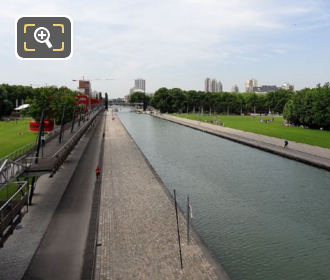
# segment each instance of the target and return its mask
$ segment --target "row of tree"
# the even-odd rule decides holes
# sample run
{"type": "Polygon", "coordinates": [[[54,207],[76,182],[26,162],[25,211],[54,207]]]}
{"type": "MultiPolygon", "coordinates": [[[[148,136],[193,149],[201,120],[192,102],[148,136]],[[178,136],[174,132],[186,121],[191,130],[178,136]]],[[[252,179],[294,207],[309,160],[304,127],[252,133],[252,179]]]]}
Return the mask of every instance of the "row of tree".
{"type": "Polygon", "coordinates": [[[61,119],[63,106],[65,106],[65,121],[71,120],[73,110],[75,106],[75,96],[77,93],[65,87],[58,88],[56,87],[50,87],[34,88],[27,86],[22,86],[3,84],[0,87],[0,117],[9,116],[17,104],[27,103],[31,105],[28,110],[28,114],[37,120],[40,120],[42,110],[45,109],[46,113],[46,118],[50,120],[55,120],[56,123],[59,123],[61,119]]]}
{"type": "Polygon", "coordinates": [[[77,93],[65,87],[58,88],[54,87],[43,87],[34,89],[32,96],[27,98],[27,103],[30,104],[29,113],[34,119],[39,121],[41,116],[42,110],[45,109],[46,119],[54,121],[58,125],[61,121],[63,108],[65,108],[64,123],[72,119],[72,115],[75,108],[76,102],[75,96],[77,93]]]}
{"type": "Polygon", "coordinates": [[[269,113],[284,114],[284,118],[290,123],[296,125],[302,125],[308,127],[330,129],[330,85],[328,83],[323,86],[311,89],[307,88],[299,91],[294,92],[282,89],[265,94],[247,93],[231,93],[227,92],[211,93],[206,93],[202,91],[185,91],[178,88],[169,89],[165,88],[159,88],[152,97],[148,96],[142,92],[135,92],[130,97],[130,102],[146,102],[163,113],[173,113],[226,114],[245,114],[256,113],[265,114],[269,113]]]}
{"type": "Polygon", "coordinates": [[[306,126],[312,128],[322,128],[330,131],[330,84],[327,83],[323,86],[318,85],[316,88],[311,89],[307,88],[299,91],[292,95],[289,101],[286,103],[283,114],[285,119],[290,123],[296,125],[301,125],[306,126]]]}
{"type": "Polygon", "coordinates": [[[188,91],[184,91],[178,88],[169,89],[165,88],[159,88],[152,97],[146,96],[144,93],[140,92],[133,93],[130,97],[130,102],[142,102],[146,100],[155,108],[160,110],[161,112],[174,113],[190,112],[204,114],[202,113],[217,114],[236,114],[259,113],[268,113],[269,111],[281,114],[286,103],[291,97],[293,93],[282,89],[268,94],[244,93],[231,93],[227,92],[211,93],[206,93],[202,91],[196,91],[192,90],[188,91]]]}

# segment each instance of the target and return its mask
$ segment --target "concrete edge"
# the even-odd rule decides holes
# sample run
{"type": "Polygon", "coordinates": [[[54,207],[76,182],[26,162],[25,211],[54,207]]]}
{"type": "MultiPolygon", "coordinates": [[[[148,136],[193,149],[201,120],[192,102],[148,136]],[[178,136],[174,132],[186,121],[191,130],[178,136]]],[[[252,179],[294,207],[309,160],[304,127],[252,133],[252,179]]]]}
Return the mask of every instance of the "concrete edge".
{"type": "MultiPolygon", "coordinates": [[[[229,276],[225,271],[221,264],[217,261],[213,253],[206,243],[198,233],[192,223],[191,225],[191,233],[196,242],[201,249],[206,258],[215,270],[215,272],[219,279],[224,279],[230,280],[229,276]]],[[[149,161],[135,141],[134,139],[120,119],[116,113],[116,116],[119,121],[128,135],[131,139],[136,147],[143,157],[153,174],[174,207],[174,198],[171,193],[153,167],[149,161]]],[[[186,223],[187,223],[187,219],[182,209],[178,203],[177,205],[179,210],[186,223]]]]}
{"type": "MultiPolygon", "coordinates": [[[[228,133],[220,132],[213,132],[204,127],[205,128],[199,128],[193,125],[187,123],[183,123],[175,120],[174,119],[170,119],[155,115],[150,115],[163,120],[168,121],[187,127],[203,132],[219,137],[238,143],[258,149],[267,152],[293,160],[329,171],[330,171],[330,166],[317,161],[312,160],[305,157],[291,154],[286,151],[282,151],[278,150],[278,147],[271,144],[261,142],[261,141],[249,139],[245,139],[239,136],[233,135],[228,133]]],[[[310,156],[317,157],[317,156],[309,154],[310,156]]],[[[298,153],[303,153],[298,151],[294,151],[298,153]]]]}
{"type": "MultiPolygon", "coordinates": [[[[81,276],[81,280],[87,280],[94,279],[96,265],[97,249],[98,238],[99,226],[99,217],[101,197],[102,185],[102,176],[100,176],[100,179],[95,181],[93,195],[93,199],[90,218],[89,222],[89,226],[87,237],[86,248],[85,246],[83,265],[81,276]]],[[[97,125],[96,129],[100,128],[99,129],[99,136],[102,137],[100,151],[99,158],[99,166],[102,172],[104,153],[104,138],[102,136],[104,132],[104,126],[107,120],[103,117],[107,115],[102,114],[102,118],[97,125]]],[[[95,131],[93,135],[97,132],[95,131]]]]}

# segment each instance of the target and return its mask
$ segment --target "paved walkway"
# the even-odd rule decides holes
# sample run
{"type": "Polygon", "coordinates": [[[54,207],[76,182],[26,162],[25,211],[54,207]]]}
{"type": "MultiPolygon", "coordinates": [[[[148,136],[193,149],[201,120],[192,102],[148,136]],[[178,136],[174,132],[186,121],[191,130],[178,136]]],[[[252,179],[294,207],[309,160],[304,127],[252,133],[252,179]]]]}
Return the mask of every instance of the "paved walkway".
{"type": "Polygon", "coordinates": [[[83,136],[64,164],[52,179],[47,175],[43,176],[38,179],[32,206],[29,206],[29,211],[23,218],[21,224],[22,228],[15,231],[8,239],[0,251],[0,280],[21,280],[31,261],[44,235],[58,205],[73,175],[81,157],[85,150],[92,136],[92,129],[83,136]]]}
{"type": "Polygon", "coordinates": [[[330,149],[323,148],[306,144],[290,141],[288,148],[283,148],[284,140],[277,138],[234,129],[187,119],[165,114],[160,115],[154,115],[157,117],[190,127],[216,135],[225,138],[244,144],[286,157],[319,167],[330,170],[330,149]]]}
{"type": "MultiPolygon", "coordinates": [[[[83,279],[84,256],[86,251],[88,234],[90,223],[94,189],[99,186],[95,184],[95,168],[99,165],[103,128],[103,117],[101,114],[100,119],[95,128],[88,131],[86,136],[90,136],[91,139],[88,144],[82,155],[71,179],[65,191],[39,246],[33,257],[29,266],[22,280],[46,279],[49,280],[76,280],[83,279]]],[[[84,279],[91,279],[87,277],[84,279]]]]}
{"type": "Polygon", "coordinates": [[[113,121],[109,116],[107,123],[104,148],[103,170],[98,242],[102,244],[97,251],[95,279],[131,280],[146,279],[150,280],[165,279],[185,279],[189,280],[214,279],[228,279],[220,265],[216,264],[205,248],[200,245],[196,237],[193,237],[190,245],[186,245],[186,221],[180,213],[179,219],[181,232],[184,269],[181,271],[180,267],[176,226],[175,209],[166,192],[164,186],[160,183],[137,146],[117,118],[113,121]]]}

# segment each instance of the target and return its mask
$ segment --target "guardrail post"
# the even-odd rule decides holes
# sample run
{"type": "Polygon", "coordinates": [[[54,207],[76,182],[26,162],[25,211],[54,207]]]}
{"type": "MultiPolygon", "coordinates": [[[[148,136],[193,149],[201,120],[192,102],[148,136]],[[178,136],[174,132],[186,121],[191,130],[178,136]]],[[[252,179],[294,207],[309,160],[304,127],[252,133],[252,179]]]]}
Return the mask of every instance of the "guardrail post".
{"type": "Polygon", "coordinates": [[[73,132],[75,121],[75,113],[76,111],[74,107],[74,109],[72,119],[71,134],[73,132]]]}
{"type": "Polygon", "coordinates": [[[62,138],[64,130],[64,124],[65,110],[65,106],[63,106],[62,113],[61,122],[61,126],[59,138],[59,143],[60,143],[62,142],[62,138]]]}
{"type": "Polygon", "coordinates": [[[29,199],[29,205],[32,205],[32,200],[34,192],[35,184],[35,178],[37,177],[33,176],[32,179],[30,190],[29,199]]]}
{"type": "Polygon", "coordinates": [[[41,138],[44,128],[45,111],[45,109],[43,109],[42,112],[41,117],[41,121],[39,129],[38,139],[37,150],[36,154],[35,163],[38,163],[39,154],[41,143],[41,138]]]}

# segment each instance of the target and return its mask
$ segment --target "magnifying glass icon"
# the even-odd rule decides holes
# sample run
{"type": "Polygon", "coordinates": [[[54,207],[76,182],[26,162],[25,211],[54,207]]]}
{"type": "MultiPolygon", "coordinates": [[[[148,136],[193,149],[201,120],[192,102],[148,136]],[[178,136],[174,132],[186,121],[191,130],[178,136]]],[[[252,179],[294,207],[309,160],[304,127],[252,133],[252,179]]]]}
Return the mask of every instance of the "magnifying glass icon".
{"type": "Polygon", "coordinates": [[[50,34],[50,33],[48,29],[44,27],[38,27],[34,32],[34,39],[39,43],[44,43],[46,44],[48,48],[52,48],[52,45],[50,41],[49,42],[50,34]]]}

